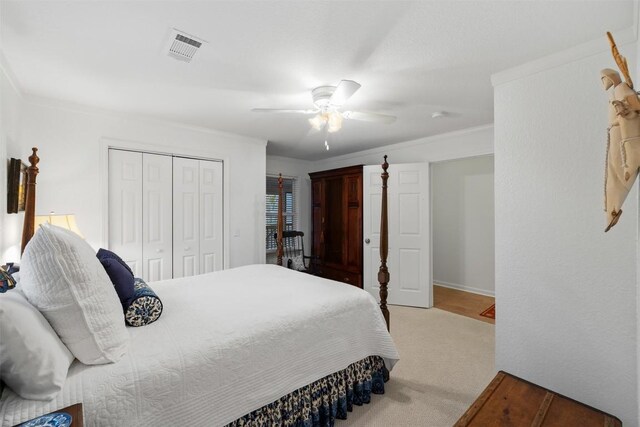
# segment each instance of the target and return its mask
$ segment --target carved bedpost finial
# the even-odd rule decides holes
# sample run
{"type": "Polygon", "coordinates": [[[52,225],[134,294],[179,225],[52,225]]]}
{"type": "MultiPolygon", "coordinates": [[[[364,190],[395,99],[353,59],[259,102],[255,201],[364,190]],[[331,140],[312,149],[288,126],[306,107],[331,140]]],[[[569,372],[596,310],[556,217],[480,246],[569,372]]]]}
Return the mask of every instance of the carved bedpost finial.
{"type": "Polygon", "coordinates": [[[381,222],[380,229],[380,251],[381,265],[378,274],[378,281],[380,285],[380,307],[389,331],[390,325],[390,320],[389,311],[387,307],[387,302],[388,292],[387,288],[390,276],[387,268],[388,246],[388,228],[387,193],[387,183],[389,175],[387,171],[389,165],[387,162],[387,156],[386,154],[382,165],[383,173],[381,174],[382,180],[381,222]]]}
{"type": "Polygon", "coordinates": [[[282,266],[283,264],[284,249],[283,248],[283,184],[283,180],[281,172],[278,179],[278,199],[277,222],[276,245],[277,265],[282,266]]]}
{"type": "Polygon", "coordinates": [[[35,211],[36,185],[36,177],[39,172],[37,165],[40,159],[37,155],[38,148],[33,147],[31,156],[28,157],[30,165],[26,170],[26,174],[25,211],[21,247],[21,254],[23,253],[26,246],[34,233],[35,211]]]}
{"type": "Polygon", "coordinates": [[[40,160],[38,156],[37,155],[38,148],[36,147],[32,147],[32,153],[29,157],[28,159],[32,167],[36,168],[37,170],[37,164],[38,164],[40,160]]]}

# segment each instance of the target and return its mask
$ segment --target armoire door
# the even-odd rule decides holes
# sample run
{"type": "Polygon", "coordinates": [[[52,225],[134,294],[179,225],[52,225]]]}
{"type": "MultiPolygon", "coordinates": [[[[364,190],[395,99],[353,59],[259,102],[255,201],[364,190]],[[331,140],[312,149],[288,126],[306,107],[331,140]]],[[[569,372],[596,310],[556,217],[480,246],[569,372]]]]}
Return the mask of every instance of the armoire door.
{"type": "Polygon", "coordinates": [[[357,165],[344,168],[309,173],[312,183],[312,256],[317,257],[318,261],[317,273],[322,277],[347,283],[362,288],[362,166],[357,165]]]}
{"type": "Polygon", "coordinates": [[[200,202],[199,189],[200,183],[199,160],[177,157],[173,158],[173,215],[174,219],[173,230],[173,270],[174,277],[186,277],[200,274],[200,261],[199,257],[200,247],[200,202]]]}
{"type": "Polygon", "coordinates": [[[143,277],[143,222],[142,209],[143,199],[142,195],[143,168],[142,153],[109,149],[108,180],[109,189],[108,198],[109,229],[108,238],[108,245],[110,249],[118,254],[130,267],[136,277],[143,277]]]}
{"type": "Polygon", "coordinates": [[[323,211],[324,207],[324,181],[320,179],[312,180],[312,247],[311,253],[320,260],[324,259],[324,232],[323,228],[324,220],[324,215],[323,211]]]}
{"type": "Polygon", "coordinates": [[[143,277],[145,281],[153,281],[164,280],[172,278],[172,196],[172,157],[170,156],[144,153],[142,157],[143,163],[143,277]]]}

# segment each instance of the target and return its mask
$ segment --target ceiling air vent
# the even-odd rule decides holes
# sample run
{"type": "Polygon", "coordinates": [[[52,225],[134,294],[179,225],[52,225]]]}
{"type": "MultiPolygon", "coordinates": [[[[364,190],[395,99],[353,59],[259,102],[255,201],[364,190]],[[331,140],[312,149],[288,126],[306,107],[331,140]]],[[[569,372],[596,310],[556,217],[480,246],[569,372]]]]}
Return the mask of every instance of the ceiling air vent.
{"type": "Polygon", "coordinates": [[[205,41],[173,28],[168,46],[168,55],[176,59],[190,63],[196,53],[205,41]]]}

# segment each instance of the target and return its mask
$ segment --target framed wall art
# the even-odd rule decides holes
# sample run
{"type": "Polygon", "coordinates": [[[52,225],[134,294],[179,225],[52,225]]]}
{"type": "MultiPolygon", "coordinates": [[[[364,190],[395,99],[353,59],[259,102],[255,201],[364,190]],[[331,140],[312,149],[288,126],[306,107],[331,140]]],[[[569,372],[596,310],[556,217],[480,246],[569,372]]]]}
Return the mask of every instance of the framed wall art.
{"type": "Polygon", "coordinates": [[[8,174],[7,197],[7,213],[17,213],[25,210],[26,190],[26,170],[27,166],[19,159],[11,158],[9,161],[8,174]]]}

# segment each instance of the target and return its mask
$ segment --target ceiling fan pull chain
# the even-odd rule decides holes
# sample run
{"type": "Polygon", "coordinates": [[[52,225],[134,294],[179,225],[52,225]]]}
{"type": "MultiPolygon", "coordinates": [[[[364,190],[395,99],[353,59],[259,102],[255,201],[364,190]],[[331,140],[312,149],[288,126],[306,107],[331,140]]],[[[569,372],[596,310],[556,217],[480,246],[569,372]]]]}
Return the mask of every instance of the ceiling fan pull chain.
{"type": "Polygon", "coordinates": [[[325,138],[325,147],[328,152],[329,150],[329,146],[328,142],[329,136],[329,125],[328,120],[325,124],[324,128],[325,138]]]}

